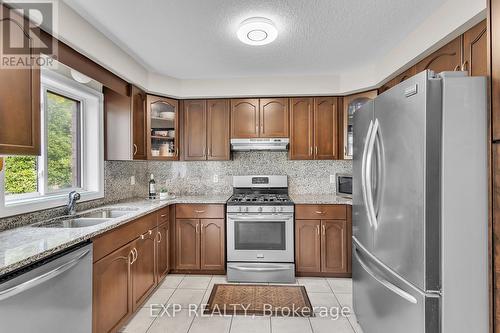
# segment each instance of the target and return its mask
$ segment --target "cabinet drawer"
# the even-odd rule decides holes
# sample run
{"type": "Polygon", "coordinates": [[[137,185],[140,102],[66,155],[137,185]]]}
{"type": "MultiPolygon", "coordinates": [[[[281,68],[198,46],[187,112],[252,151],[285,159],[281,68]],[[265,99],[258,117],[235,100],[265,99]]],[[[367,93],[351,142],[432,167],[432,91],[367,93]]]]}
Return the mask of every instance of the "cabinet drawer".
{"type": "Polygon", "coordinates": [[[158,216],[158,225],[160,225],[164,223],[169,221],[169,211],[170,206],[168,206],[166,207],[161,209],[157,212],[158,216]]]}
{"type": "Polygon", "coordinates": [[[93,239],[93,260],[95,262],[124,245],[135,239],[146,232],[155,228],[157,223],[157,213],[152,213],[112,230],[102,235],[100,235],[93,239]]]}
{"type": "Polygon", "coordinates": [[[203,218],[224,218],[224,205],[218,205],[196,204],[177,204],[175,210],[176,208],[176,218],[184,219],[185,218],[196,218],[194,219],[203,218]]]}
{"type": "Polygon", "coordinates": [[[295,205],[295,218],[298,219],[346,219],[347,217],[346,205],[295,205]]]}

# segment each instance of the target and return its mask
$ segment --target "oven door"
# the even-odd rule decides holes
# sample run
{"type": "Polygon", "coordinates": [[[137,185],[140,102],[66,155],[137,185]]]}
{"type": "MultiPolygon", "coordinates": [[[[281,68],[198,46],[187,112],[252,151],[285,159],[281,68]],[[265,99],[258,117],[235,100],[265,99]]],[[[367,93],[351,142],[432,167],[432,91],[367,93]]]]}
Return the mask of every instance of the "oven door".
{"type": "Polygon", "coordinates": [[[227,233],[228,261],[233,262],[237,261],[248,262],[294,262],[294,223],[293,214],[227,214],[227,220],[228,228],[227,233]]]}

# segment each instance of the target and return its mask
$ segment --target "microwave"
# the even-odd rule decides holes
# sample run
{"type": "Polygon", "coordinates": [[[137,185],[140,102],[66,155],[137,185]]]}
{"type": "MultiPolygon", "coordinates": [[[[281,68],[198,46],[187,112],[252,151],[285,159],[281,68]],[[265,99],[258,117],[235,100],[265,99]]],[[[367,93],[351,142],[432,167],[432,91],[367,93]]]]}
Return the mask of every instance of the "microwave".
{"type": "Polygon", "coordinates": [[[348,198],[352,198],[352,175],[348,174],[336,174],[336,192],[337,196],[348,198]]]}

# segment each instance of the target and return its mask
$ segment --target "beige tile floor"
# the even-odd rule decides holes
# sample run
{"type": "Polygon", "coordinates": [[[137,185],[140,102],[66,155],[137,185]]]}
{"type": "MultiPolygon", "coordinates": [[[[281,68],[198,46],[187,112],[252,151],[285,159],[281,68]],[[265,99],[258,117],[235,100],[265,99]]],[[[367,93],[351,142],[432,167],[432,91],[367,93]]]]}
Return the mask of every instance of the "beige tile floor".
{"type": "MultiPolygon", "coordinates": [[[[167,276],[159,287],[129,322],[122,328],[121,332],[132,333],[196,333],[200,332],[221,333],[335,333],[362,333],[361,329],[357,323],[354,315],[340,316],[337,320],[330,317],[320,317],[319,309],[315,309],[317,317],[309,318],[246,316],[237,315],[233,316],[196,316],[189,308],[189,304],[206,304],[210,295],[213,285],[217,283],[227,283],[225,276],[197,275],[184,275],[172,274],[167,276]],[[164,307],[169,309],[168,313],[172,314],[174,303],[178,308],[175,315],[158,315],[161,309],[156,306],[151,312],[151,304],[164,304],[164,307]]],[[[313,307],[348,307],[352,310],[352,279],[314,278],[297,278],[296,283],[305,286],[313,307]]]]}

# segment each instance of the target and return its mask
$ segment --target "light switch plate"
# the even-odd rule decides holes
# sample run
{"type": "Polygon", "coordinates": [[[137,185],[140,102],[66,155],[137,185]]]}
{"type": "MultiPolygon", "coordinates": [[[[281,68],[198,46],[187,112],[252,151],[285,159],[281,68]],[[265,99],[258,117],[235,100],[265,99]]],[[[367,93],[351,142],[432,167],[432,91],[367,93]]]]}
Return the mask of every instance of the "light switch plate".
{"type": "Polygon", "coordinates": [[[330,183],[333,184],[335,183],[335,175],[330,175],[330,183]]]}
{"type": "Polygon", "coordinates": [[[136,183],[135,176],[131,176],[130,179],[130,185],[135,185],[136,183]]]}
{"type": "Polygon", "coordinates": [[[217,174],[214,174],[213,177],[213,181],[214,183],[218,183],[219,182],[219,178],[217,174]]]}

